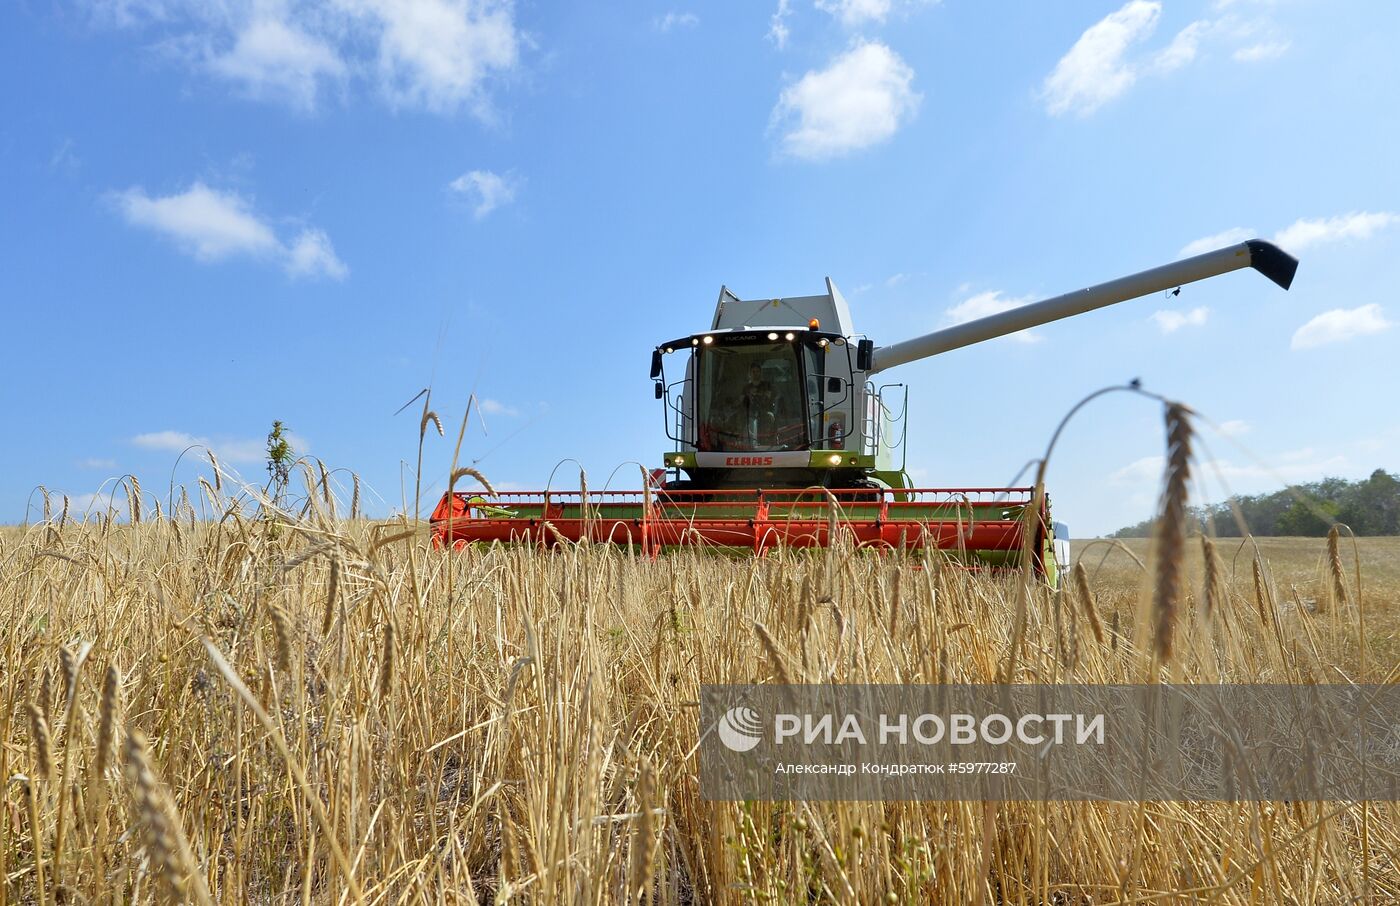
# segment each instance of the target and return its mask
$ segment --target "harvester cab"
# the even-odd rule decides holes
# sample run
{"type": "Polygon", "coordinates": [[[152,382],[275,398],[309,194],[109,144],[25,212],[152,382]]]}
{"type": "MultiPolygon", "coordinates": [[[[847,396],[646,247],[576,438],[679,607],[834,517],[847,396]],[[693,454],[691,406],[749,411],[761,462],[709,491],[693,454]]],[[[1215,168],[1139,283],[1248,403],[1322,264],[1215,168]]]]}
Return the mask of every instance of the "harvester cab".
{"type": "Polygon", "coordinates": [[[711,330],[662,343],[653,353],[651,372],[657,396],[665,402],[665,431],[676,447],[664,456],[669,489],[798,488],[817,486],[849,490],[905,486],[903,451],[903,385],[875,386],[869,379],[874,343],[853,333],[848,303],[828,277],[824,295],[742,301],[726,287],[720,291],[711,330]]]}
{"type": "Polygon", "coordinates": [[[1298,262],[1268,242],[1251,240],[887,346],[879,346],[854,331],[848,304],[829,278],[823,295],[744,300],[722,287],[710,329],[661,343],[652,351],[650,373],[674,448],[664,455],[664,469],[641,490],[514,491],[491,494],[448,490],[432,516],[434,539],[442,546],[501,541],[549,545],[584,540],[632,545],[652,553],[678,544],[746,547],[759,554],[776,545],[821,548],[844,536],[860,546],[881,549],[936,549],[975,568],[1028,565],[1052,584],[1068,561],[1067,529],[1051,520],[1048,499],[1028,487],[913,488],[905,470],[906,389],[899,383],[878,383],[877,376],[895,366],[1250,266],[1287,290],[1298,262]]]}

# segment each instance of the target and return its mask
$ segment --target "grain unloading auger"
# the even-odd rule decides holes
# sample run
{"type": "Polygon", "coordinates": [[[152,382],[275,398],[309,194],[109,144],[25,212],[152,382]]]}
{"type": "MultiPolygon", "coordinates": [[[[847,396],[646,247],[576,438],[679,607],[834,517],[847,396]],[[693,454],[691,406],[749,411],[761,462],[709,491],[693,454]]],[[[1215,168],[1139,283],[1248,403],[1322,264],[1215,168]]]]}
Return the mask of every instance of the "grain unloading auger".
{"type": "Polygon", "coordinates": [[[1287,290],[1298,261],[1267,241],[1251,240],[883,347],[853,331],[848,304],[828,277],[823,295],[745,301],[722,287],[710,330],[661,343],[652,353],[651,370],[657,400],[664,400],[666,433],[675,444],[645,489],[633,491],[464,492],[445,494],[431,518],[436,542],[446,544],[499,541],[551,544],[582,540],[638,545],[650,553],[672,545],[703,544],[747,548],[759,554],[777,544],[804,547],[829,545],[834,528],[862,545],[901,548],[938,547],[974,565],[1013,566],[1021,561],[1026,520],[1031,520],[1033,567],[1053,580],[1068,551],[1058,547],[1047,501],[1032,513],[1032,488],[914,488],[905,471],[906,387],[898,383],[876,384],[872,377],[896,366],[1249,266],[1287,290]]]}

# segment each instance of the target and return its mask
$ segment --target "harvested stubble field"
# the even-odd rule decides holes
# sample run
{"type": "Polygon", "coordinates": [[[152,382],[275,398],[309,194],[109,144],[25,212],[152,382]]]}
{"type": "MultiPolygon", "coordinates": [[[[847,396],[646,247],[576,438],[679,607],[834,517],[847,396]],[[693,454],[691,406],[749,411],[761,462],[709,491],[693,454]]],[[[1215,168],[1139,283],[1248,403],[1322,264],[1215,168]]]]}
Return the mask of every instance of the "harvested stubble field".
{"type": "Polygon", "coordinates": [[[1199,561],[1186,571],[1172,660],[1153,668],[1140,570],[1123,551],[1085,546],[1086,583],[1023,592],[1017,577],[974,576],[923,558],[777,551],[758,561],[683,552],[650,561],[610,547],[436,551],[402,526],[336,519],[314,507],[299,520],[148,518],[139,524],[49,523],[0,531],[0,771],[7,780],[0,824],[0,902],[441,903],[828,903],[1393,902],[1400,898],[1400,811],[1395,804],[811,803],[711,803],[698,797],[696,759],[698,686],[710,682],[999,682],[1141,682],[1153,671],[1178,681],[1394,681],[1399,546],[1362,541],[1362,602],[1372,639],[1362,677],[1355,582],[1348,551],[1345,600],[1338,600],[1323,541],[1265,541],[1258,585],[1252,549],[1218,548],[1207,620],[1199,561]],[[1026,618],[1013,662],[1018,611],[1026,618]]]}

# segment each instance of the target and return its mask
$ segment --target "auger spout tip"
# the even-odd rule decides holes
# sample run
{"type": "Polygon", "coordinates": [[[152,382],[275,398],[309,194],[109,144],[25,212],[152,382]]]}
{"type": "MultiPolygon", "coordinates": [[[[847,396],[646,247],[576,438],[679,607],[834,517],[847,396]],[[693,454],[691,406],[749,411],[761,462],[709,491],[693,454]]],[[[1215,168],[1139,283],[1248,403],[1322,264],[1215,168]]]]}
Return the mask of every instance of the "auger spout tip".
{"type": "Polygon", "coordinates": [[[1245,243],[1250,252],[1250,266],[1285,290],[1289,289],[1296,273],[1299,263],[1297,259],[1272,243],[1264,240],[1254,239],[1245,243]]]}

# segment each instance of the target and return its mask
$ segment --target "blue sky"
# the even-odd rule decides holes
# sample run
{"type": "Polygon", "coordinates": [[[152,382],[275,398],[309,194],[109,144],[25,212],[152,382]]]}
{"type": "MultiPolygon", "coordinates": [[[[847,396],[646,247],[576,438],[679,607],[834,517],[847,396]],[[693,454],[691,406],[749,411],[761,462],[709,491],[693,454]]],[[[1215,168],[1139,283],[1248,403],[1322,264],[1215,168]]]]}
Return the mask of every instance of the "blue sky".
{"type": "MultiPolygon", "coordinates": [[[[193,479],[185,445],[204,442],[253,481],[269,422],[286,421],[301,450],[362,474],[373,513],[399,509],[416,451],[418,416],[397,408],[429,383],[449,438],[429,437],[424,485],[439,488],[469,393],[483,399],[486,423],[469,427],[465,457],[504,487],[540,487],[560,459],[581,460],[595,488],[631,459],[654,465],[667,447],[646,371],[652,345],[707,326],[722,282],[746,298],[817,293],[829,274],[850,299],[857,328],[884,345],[966,318],[1166,262],[1205,238],[1273,237],[1303,261],[1292,293],[1246,271],[1185,288],[1180,297],[1139,300],[890,372],[911,387],[910,471],[925,486],[1001,485],[1042,449],[1060,416],[1089,391],[1136,377],[1226,427],[1206,434],[1208,495],[1400,466],[1400,329],[1400,173],[1394,165],[1400,130],[1400,5],[1278,2],[977,3],[888,0],[579,4],[441,0],[225,0],[21,0],[0,9],[0,298],[10,339],[0,372],[7,442],[0,446],[0,520],[19,521],[37,484],[67,493],[80,505],[129,471],[150,490],[193,479]]],[[[1080,534],[1106,532],[1150,513],[1162,443],[1158,407],[1121,395],[1086,409],[1061,443],[1049,475],[1058,515],[1080,534]]],[[[613,485],[636,485],[636,466],[624,466],[613,485]]]]}

